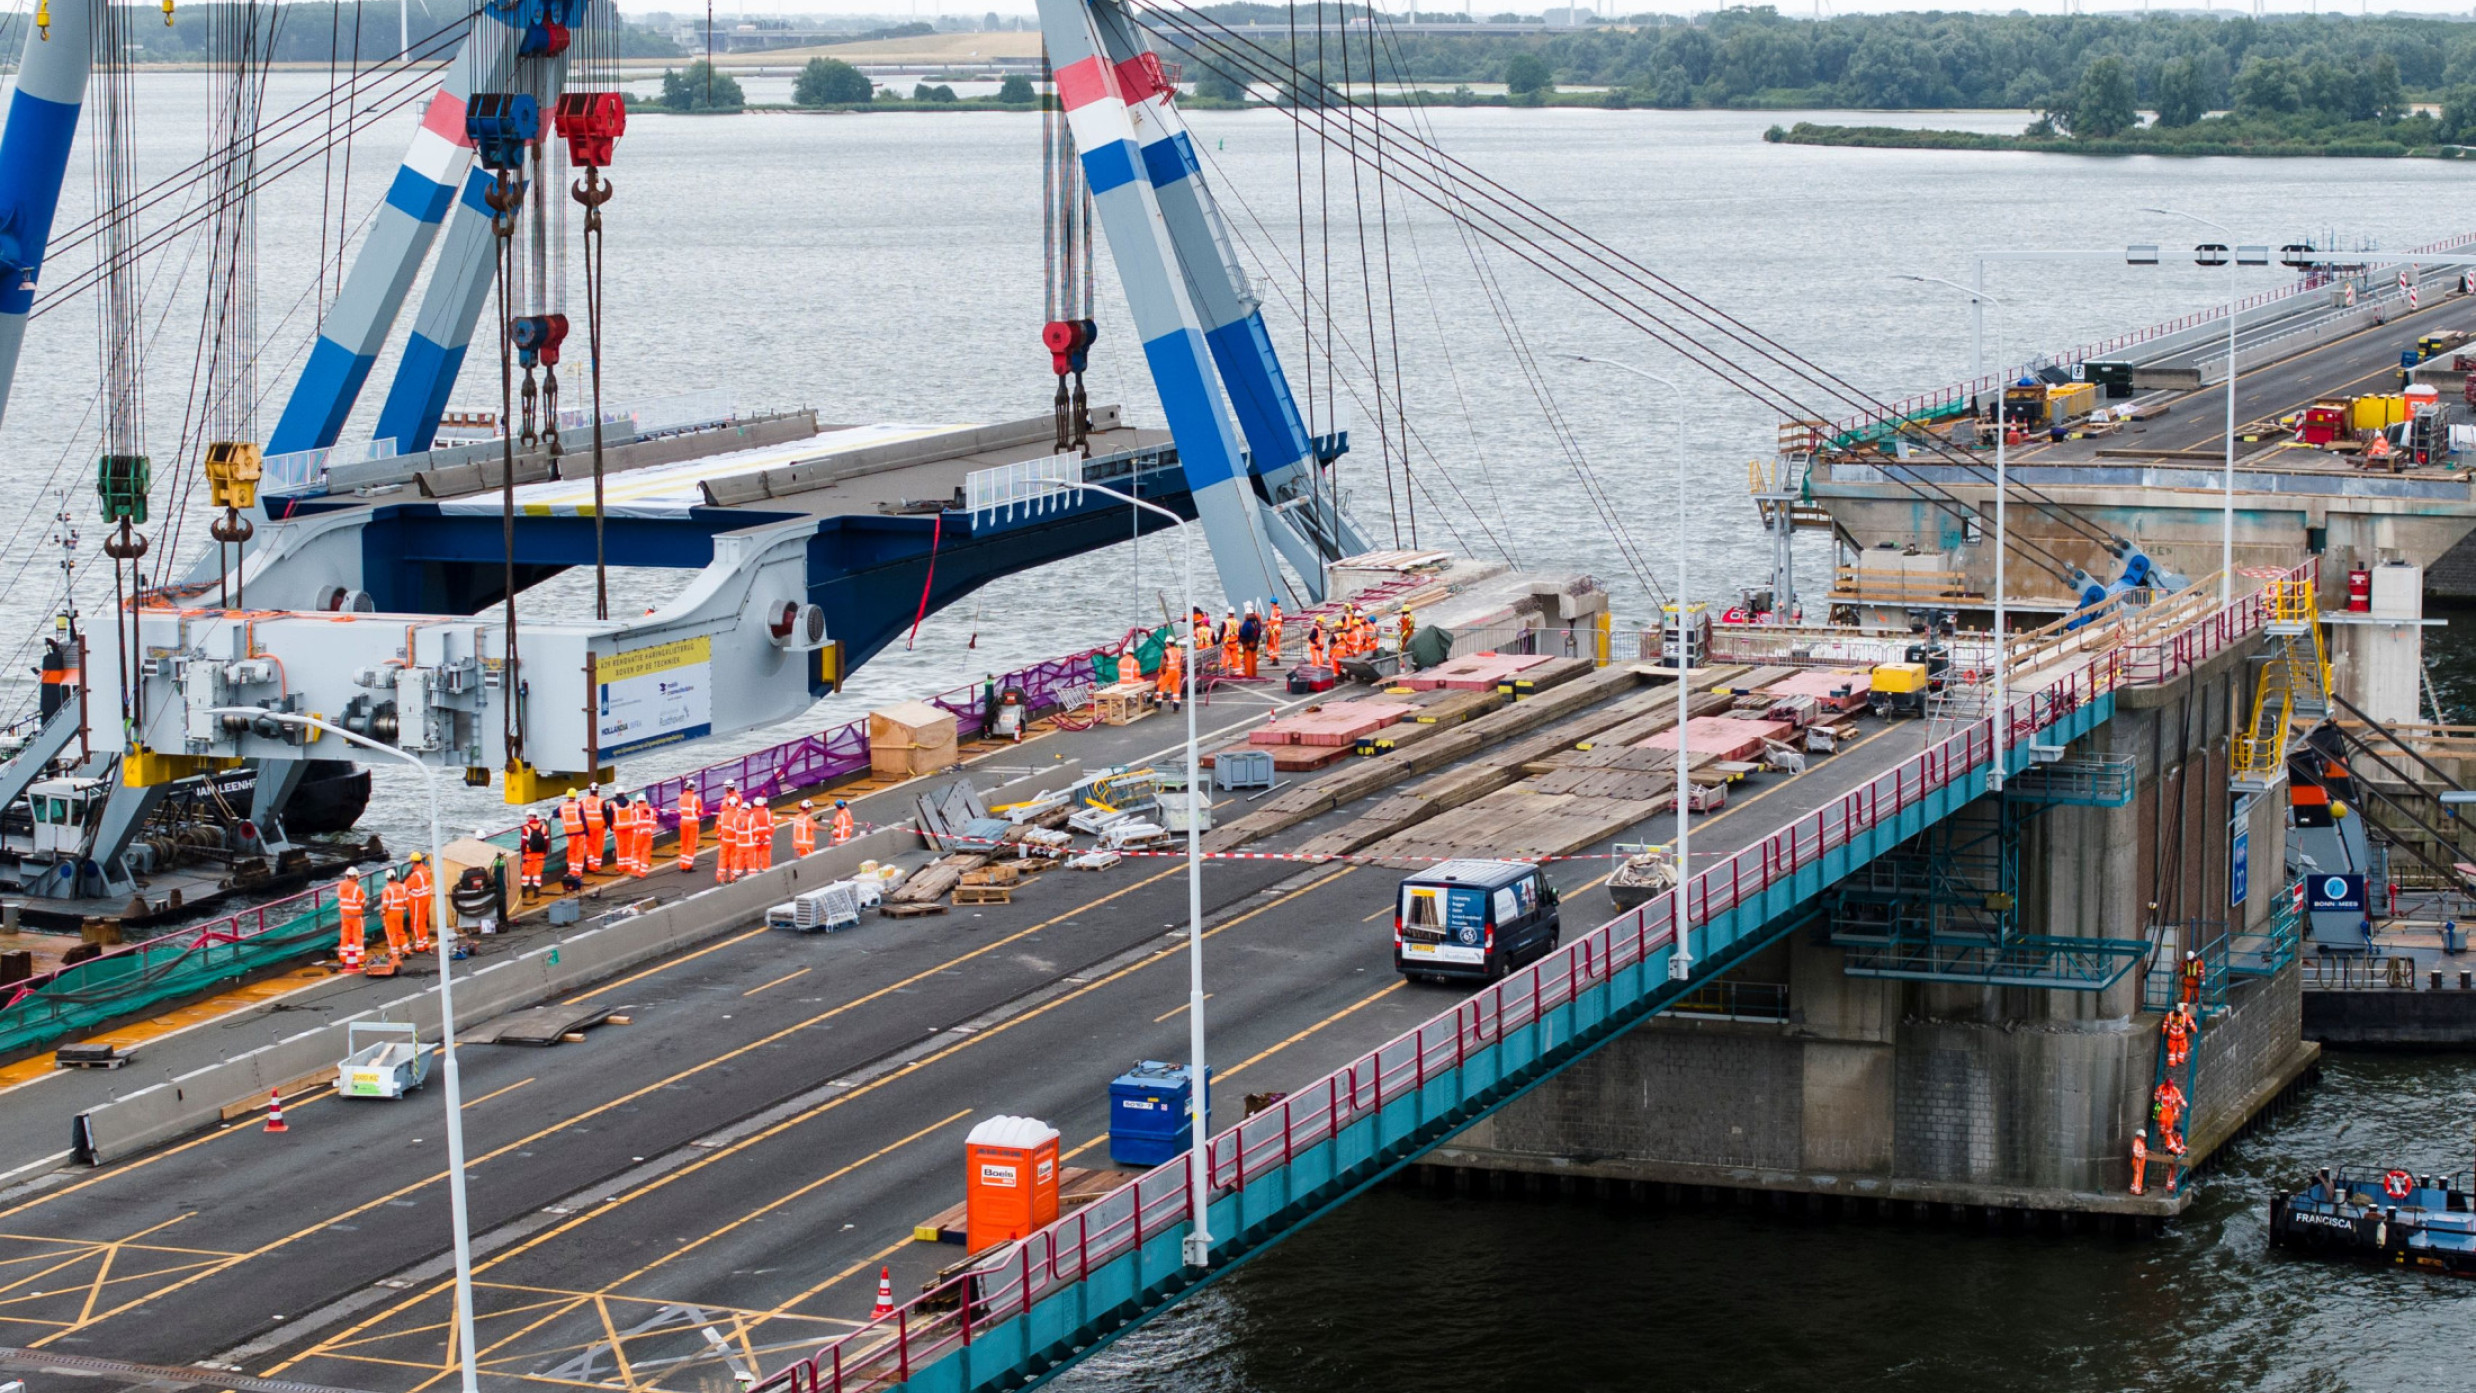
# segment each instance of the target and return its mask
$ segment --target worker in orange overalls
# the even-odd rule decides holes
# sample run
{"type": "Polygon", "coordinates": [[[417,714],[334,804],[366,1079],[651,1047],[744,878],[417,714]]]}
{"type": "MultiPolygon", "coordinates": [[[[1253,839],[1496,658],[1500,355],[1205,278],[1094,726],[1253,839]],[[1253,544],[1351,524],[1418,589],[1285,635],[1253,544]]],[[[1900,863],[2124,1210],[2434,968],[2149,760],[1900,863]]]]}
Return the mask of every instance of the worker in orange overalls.
{"type": "Polygon", "coordinates": [[[2136,1130],[2131,1143],[2132,1174],[2130,1192],[2136,1196],[2144,1193],[2145,1175],[2147,1161],[2146,1128],[2136,1130]]]}
{"type": "Polygon", "coordinates": [[[431,869],[423,853],[416,851],[410,856],[411,868],[404,881],[409,898],[412,944],[415,953],[428,953],[432,948],[433,881],[431,869]]]}
{"type": "Polygon", "coordinates": [[[2187,1006],[2197,1006],[2204,982],[2205,965],[2195,952],[2188,950],[2179,969],[2180,1003],[2187,1006]]]}
{"type": "Polygon", "coordinates": [[[364,964],[364,920],[367,904],[367,891],[359,875],[348,871],[337,883],[334,891],[339,910],[338,959],[344,971],[359,972],[364,964]]]}
{"type": "Polygon", "coordinates": [[[1406,655],[1416,630],[1416,624],[1412,611],[1406,607],[1400,613],[1397,628],[1399,650],[1406,655]]]}
{"type": "Polygon", "coordinates": [[[635,871],[634,856],[635,824],[634,803],[626,797],[623,788],[615,786],[606,803],[606,815],[612,835],[612,858],[614,871],[622,875],[633,875],[635,871]]]}
{"type": "Polygon", "coordinates": [[[637,814],[637,865],[640,878],[650,876],[653,870],[654,844],[660,829],[658,811],[650,795],[641,793],[636,800],[637,814]]]}
{"type": "Polygon", "coordinates": [[[1240,674],[1242,661],[1240,647],[1239,624],[1234,610],[1228,612],[1217,635],[1220,648],[1221,672],[1225,678],[1234,678],[1240,674]]]}
{"type": "Polygon", "coordinates": [[[542,891],[544,874],[550,843],[548,827],[538,812],[529,813],[519,835],[520,867],[520,891],[525,896],[537,895],[542,891]]]}
{"type": "Polygon", "coordinates": [[[2188,1057],[2191,1040],[2196,1032],[2195,1024],[2187,1008],[2180,1003],[2168,1012],[2162,1027],[2165,1039],[2166,1063],[2170,1068],[2182,1066],[2188,1057]]]}
{"type": "Polygon", "coordinates": [[[1279,602],[1275,599],[1269,602],[1265,625],[1265,657],[1268,664],[1277,668],[1282,664],[1282,638],[1284,618],[1279,602]]]}
{"type": "Polygon", "coordinates": [[[716,883],[725,883],[731,879],[734,862],[735,834],[734,829],[742,801],[735,780],[726,781],[726,787],[715,813],[715,830],[717,845],[716,883]]]}
{"type": "Polygon", "coordinates": [[[802,799],[796,813],[790,821],[794,859],[803,859],[815,853],[817,828],[812,800],[802,799]]]}
{"type": "Polygon", "coordinates": [[[1240,622],[1239,631],[1239,641],[1242,659],[1242,675],[1250,680],[1257,676],[1259,655],[1262,638],[1262,625],[1250,602],[1246,613],[1240,622]]]}
{"type": "Polygon", "coordinates": [[[413,951],[409,929],[409,890],[396,869],[391,867],[387,872],[380,901],[382,924],[389,946],[389,959],[391,967],[413,951]]]}
{"type": "Polygon", "coordinates": [[[585,835],[583,868],[589,873],[600,873],[603,864],[607,824],[604,803],[598,783],[588,783],[587,790],[580,801],[585,835]]]}
{"type": "Polygon", "coordinates": [[[1311,667],[1329,667],[1331,663],[1330,643],[1322,622],[1319,618],[1313,624],[1307,637],[1307,662],[1311,667]]]}
{"type": "Polygon", "coordinates": [[[576,790],[571,788],[566,792],[557,809],[564,837],[564,862],[568,874],[581,876],[583,869],[582,852],[585,836],[585,827],[581,804],[576,790]]]}
{"type": "Polygon", "coordinates": [[[2186,1096],[2170,1077],[2158,1084],[2153,1093],[2153,1112],[2162,1144],[2170,1154],[2179,1156],[2185,1153],[2186,1147],[2179,1130],[2181,1119],[2187,1104],[2186,1096]]]}
{"type": "Polygon", "coordinates": [[[1175,640],[1166,646],[1162,662],[1156,677],[1155,704],[1168,704],[1174,712],[1182,707],[1185,661],[1184,646],[1175,640]]]}
{"type": "Polygon", "coordinates": [[[747,814],[747,826],[750,836],[750,852],[747,869],[750,874],[771,868],[778,825],[764,797],[760,796],[753,800],[747,814]]]}
{"type": "Polygon", "coordinates": [[[682,873],[692,871],[697,857],[701,818],[704,812],[699,792],[693,782],[684,779],[675,806],[678,822],[678,868],[682,873]]]}
{"type": "Polygon", "coordinates": [[[831,829],[831,846],[841,846],[850,841],[855,833],[854,816],[846,800],[837,799],[831,829]]]}

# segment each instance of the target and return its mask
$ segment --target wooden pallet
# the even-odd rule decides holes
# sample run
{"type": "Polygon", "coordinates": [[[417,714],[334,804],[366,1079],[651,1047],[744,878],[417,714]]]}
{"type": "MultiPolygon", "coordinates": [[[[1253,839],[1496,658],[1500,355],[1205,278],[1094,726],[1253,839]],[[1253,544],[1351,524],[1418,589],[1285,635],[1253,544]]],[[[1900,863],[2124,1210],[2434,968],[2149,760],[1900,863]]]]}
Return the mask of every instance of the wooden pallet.
{"type": "Polygon", "coordinates": [[[889,901],[879,905],[879,913],[884,917],[897,919],[941,915],[947,912],[947,906],[941,901],[895,903],[889,901]]]}
{"type": "Polygon", "coordinates": [[[956,887],[952,894],[953,905],[959,907],[1010,904],[1013,891],[1012,885],[978,884],[963,884],[956,887]]]}

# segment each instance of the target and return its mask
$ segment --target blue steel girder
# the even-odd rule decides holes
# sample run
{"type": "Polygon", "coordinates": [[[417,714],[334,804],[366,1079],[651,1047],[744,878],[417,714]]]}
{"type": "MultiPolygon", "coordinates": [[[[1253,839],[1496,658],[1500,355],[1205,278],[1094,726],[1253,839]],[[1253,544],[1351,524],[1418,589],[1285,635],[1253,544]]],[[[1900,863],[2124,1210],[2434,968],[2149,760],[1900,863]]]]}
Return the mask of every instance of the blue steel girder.
{"type": "MultiPolygon", "coordinates": [[[[1125,78],[1129,107],[1141,139],[1143,167],[1178,254],[1179,265],[1224,387],[1248,444],[1250,470],[1272,503],[1298,498],[1324,518],[1324,498],[1315,486],[1321,474],[1303,416],[1285,377],[1223,215],[1201,172],[1191,134],[1175,104],[1175,88],[1154,80],[1150,43],[1114,0],[1090,0],[1093,21],[1110,61],[1125,78]]],[[[1277,516],[1270,525],[1273,542],[1313,589],[1320,589],[1321,560],[1308,533],[1277,516]]],[[[1365,540],[1342,518],[1337,529],[1347,552],[1366,550],[1365,540]]]]}
{"type": "Polygon", "coordinates": [[[1151,54],[1123,63],[1110,52],[1099,13],[1083,0],[1042,0],[1038,7],[1057,88],[1148,367],[1169,421],[1228,602],[1276,599],[1295,606],[1298,597],[1281,571],[1268,530],[1275,525],[1254,488],[1230,403],[1224,396],[1205,322],[1189,288],[1185,260],[1215,254],[1210,247],[1184,249],[1146,172],[1144,144],[1159,136],[1150,103],[1163,79],[1151,54]]]}
{"type": "MultiPolygon", "coordinates": [[[[1043,1381],[1321,1217],[1447,1139],[1686,997],[1812,918],[1831,883],[1957,811],[1983,792],[1988,761],[1982,751],[1947,768],[1941,781],[1887,811],[1843,802],[1835,843],[1757,888],[1736,886],[1732,904],[1693,923],[1688,935],[1697,972],[1689,982],[1668,979],[1673,947],[1663,924],[1653,935],[1649,915],[1674,905],[1670,897],[1615,920],[1346,1069],[1216,1136],[1209,1152],[1211,1263],[1200,1271],[1184,1266],[1186,1162],[1177,1159],[1081,1210],[968,1276],[956,1312],[901,1312],[902,1332],[864,1327],[813,1360],[779,1370],[752,1393],[901,1388],[919,1393],[978,1393],[1043,1381]]],[[[2059,713],[2049,728],[2071,739],[2112,715],[2111,693],[2059,713]]],[[[1697,897],[1733,889],[1708,872],[1696,878],[1697,897]]]]}
{"type": "Polygon", "coordinates": [[[509,72],[515,45],[506,10],[485,4],[445,73],[334,303],[328,308],[308,359],[266,446],[271,455],[335,445],[473,160],[473,149],[465,128],[466,109],[474,91],[500,88],[509,72]]]}
{"type": "Polygon", "coordinates": [[[98,0],[67,0],[51,10],[49,35],[26,23],[23,53],[0,138],[0,417],[5,415],[90,71],[92,15],[98,0]]]}

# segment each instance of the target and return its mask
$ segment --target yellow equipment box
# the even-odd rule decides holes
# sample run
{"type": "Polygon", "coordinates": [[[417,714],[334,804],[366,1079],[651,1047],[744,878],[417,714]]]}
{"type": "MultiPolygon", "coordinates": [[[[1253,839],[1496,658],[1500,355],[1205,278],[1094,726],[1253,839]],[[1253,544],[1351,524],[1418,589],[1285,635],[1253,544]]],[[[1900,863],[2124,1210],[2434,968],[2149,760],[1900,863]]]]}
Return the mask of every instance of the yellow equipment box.
{"type": "Polygon", "coordinates": [[[1891,695],[1924,692],[1928,686],[1929,678],[1927,666],[1921,663],[1902,662],[1879,665],[1872,671],[1871,692],[1877,695],[1891,695]]]}

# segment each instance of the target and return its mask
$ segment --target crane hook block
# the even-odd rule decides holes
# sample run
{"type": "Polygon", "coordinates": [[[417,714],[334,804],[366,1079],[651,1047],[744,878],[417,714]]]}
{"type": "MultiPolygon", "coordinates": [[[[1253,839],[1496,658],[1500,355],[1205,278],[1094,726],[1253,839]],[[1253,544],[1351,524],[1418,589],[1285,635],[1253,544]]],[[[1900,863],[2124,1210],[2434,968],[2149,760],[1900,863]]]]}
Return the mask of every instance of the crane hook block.
{"type": "Polygon", "coordinates": [[[174,0],[162,0],[161,7],[164,17],[166,27],[172,27],[174,23],[174,13],[175,5],[174,0]]]}
{"type": "Polygon", "coordinates": [[[616,91],[599,92],[571,92],[560,95],[553,112],[556,132],[569,143],[569,164],[581,168],[606,168],[611,164],[616,140],[626,132],[626,106],[623,94],[616,91]]]}
{"type": "Polygon", "coordinates": [[[105,521],[144,524],[148,521],[148,495],[151,488],[151,462],[148,456],[107,454],[101,457],[98,467],[98,492],[105,521]]]}
{"type": "Polygon", "coordinates": [[[467,107],[466,132],[483,167],[496,172],[521,171],[527,148],[541,136],[540,105],[530,93],[487,92],[473,94],[467,107]]]}
{"type": "Polygon", "coordinates": [[[217,441],[208,445],[203,468],[210,486],[210,500],[213,506],[240,509],[254,506],[263,470],[262,447],[252,442],[217,441]]]}

